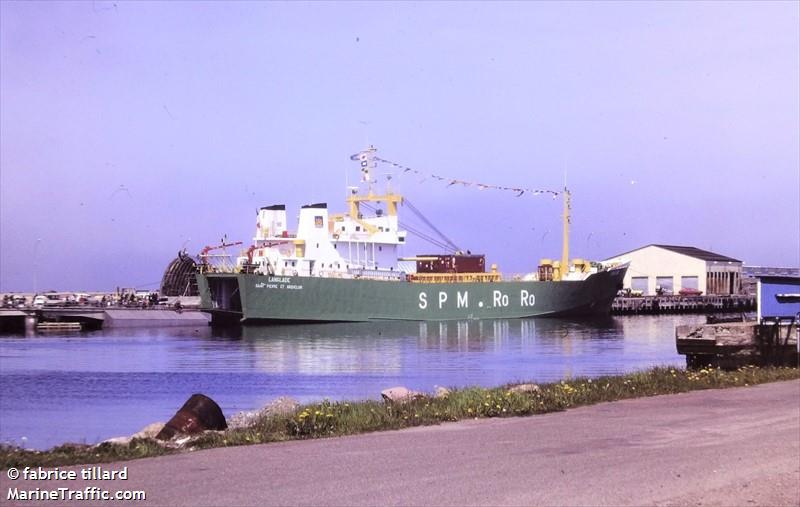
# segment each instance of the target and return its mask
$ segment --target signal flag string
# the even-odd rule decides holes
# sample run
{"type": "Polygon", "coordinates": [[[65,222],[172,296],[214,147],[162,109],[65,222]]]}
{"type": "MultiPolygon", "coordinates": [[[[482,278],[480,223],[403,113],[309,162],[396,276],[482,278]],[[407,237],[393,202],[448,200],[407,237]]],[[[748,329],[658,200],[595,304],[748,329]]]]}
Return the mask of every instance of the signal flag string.
{"type": "Polygon", "coordinates": [[[448,183],[447,187],[458,185],[469,187],[475,186],[482,190],[488,189],[506,191],[512,192],[516,193],[516,197],[520,197],[525,194],[534,195],[550,194],[555,199],[562,192],[545,189],[535,189],[519,187],[511,187],[474,182],[450,178],[424,172],[375,156],[374,160],[387,164],[401,170],[404,173],[412,173],[416,175],[420,175],[448,183]]]}

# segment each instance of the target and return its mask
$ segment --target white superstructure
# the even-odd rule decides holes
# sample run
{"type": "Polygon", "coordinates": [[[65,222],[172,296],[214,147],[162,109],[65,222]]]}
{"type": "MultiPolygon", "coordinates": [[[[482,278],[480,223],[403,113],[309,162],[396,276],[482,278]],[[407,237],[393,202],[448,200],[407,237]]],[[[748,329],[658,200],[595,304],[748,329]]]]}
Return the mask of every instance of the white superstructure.
{"type": "MultiPolygon", "coordinates": [[[[347,213],[329,214],[326,202],[301,206],[296,233],[287,230],[286,205],[274,205],[260,208],[252,247],[237,262],[239,269],[264,274],[292,276],[306,276],[355,277],[360,276],[398,278],[407,271],[398,269],[399,247],[405,243],[407,233],[399,228],[397,209],[404,199],[399,195],[388,191],[382,194],[375,194],[372,189],[371,170],[374,166],[374,147],[352,157],[361,162],[362,180],[369,188],[365,195],[358,194],[358,187],[349,187],[347,201],[349,208],[347,213]],[[372,208],[368,214],[364,213],[366,207],[372,208]]],[[[413,270],[413,264],[403,263],[403,268],[413,270]]]]}

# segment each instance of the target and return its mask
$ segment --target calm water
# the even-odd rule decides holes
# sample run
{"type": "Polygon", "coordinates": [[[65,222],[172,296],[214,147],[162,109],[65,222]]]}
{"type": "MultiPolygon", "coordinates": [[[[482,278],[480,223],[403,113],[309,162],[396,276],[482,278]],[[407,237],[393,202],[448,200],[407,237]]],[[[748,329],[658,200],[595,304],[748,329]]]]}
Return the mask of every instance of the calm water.
{"type": "Polygon", "coordinates": [[[655,365],[684,365],[684,359],[675,352],[674,327],[678,324],[704,321],[702,316],[620,316],[596,322],[573,322],[550,319],[412,323],[325,324],[309,326],[248,327],[222,331],[206,328],[171,328],[106,331],[68,335],[0,336],[0,440],[43,449],[68,441],[93,443],[114,436],[130,434],[155,421],[167,421],[192,393],[203,392],[219,403],[226,415],[260,407],[278,396],[287,395],[299,400],[380,398],[380,390],[400,384],[413,389],[431,391],[436,386],[496,385],[519,380],[549,381],[572,376],[591,376],[628,371],[655,365]]]}

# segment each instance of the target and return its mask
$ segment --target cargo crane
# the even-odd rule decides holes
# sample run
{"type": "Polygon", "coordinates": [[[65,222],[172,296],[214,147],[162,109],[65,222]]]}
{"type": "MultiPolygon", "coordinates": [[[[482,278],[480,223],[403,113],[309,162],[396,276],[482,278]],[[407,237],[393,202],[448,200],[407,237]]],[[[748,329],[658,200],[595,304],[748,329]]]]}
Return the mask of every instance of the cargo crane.
{"type": "Polygon", "coordinates": [[[229,270],[233,268],[225,261],[231,257],[225,250],[227,248],[244,244],[240,241],[230,243],[226,242],[226,238],[223,238],[219,245],[209,245],[204,247],[201,251],[198,256],[200,260],[200,268],[201,272],[218,271],[220,267],[214,266],[209,262],[209,258],[217,258],[222,260],[222,269],[229,270]],[[214,254],[210,253],[221,249],[224,253],[214,254]]]}

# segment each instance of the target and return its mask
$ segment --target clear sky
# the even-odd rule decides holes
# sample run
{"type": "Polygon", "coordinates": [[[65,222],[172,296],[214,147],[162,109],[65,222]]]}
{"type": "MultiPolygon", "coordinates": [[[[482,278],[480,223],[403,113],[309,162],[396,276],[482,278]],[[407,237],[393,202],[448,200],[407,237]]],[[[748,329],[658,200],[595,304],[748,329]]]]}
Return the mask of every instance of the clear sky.
{"type": "MultiPolygon", "coordinates": [[[[800,2],[573,2],[465,3],[91,2],[0,2],[0,291],[103,290],[118,286],[156,288],[166,265],[183,246],[193,253],[221,238],[251,240],[258,206],[284,202],[293,218],[301,204],[324,201],[342,211],[346,181],[357,178],[357,167],[348,157],[370,142],[383,157],[425,172],[492,184],[559,189],[566,177],[573,194],[572,255],[598,260],[651,243],[670,243],[710,249],[755,265],[800,265],[800,2]]],[[[560,256],[560,201],[452,186],[408,175],[395,178],[396,187],[459,245],[484,254],[503,271],[533,271],[539,258],[560,256]]],[[[404,254],[433,250],[417,241],[404,254]]]]}

